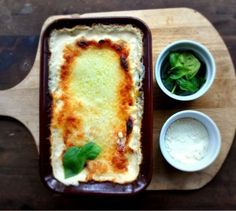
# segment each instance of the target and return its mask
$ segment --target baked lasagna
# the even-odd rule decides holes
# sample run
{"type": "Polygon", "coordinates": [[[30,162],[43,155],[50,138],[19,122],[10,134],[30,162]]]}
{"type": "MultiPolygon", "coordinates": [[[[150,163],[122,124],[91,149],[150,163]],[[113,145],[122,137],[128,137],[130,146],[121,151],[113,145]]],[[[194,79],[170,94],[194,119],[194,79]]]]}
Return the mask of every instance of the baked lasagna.
{"type": "Polygon", "coordinates": [[[142,63],[143,49],[142,34],[141,30],[131,25],[113,25],[95,24],[91,26],[80,25],[73,28],[56,29],[51,32],[49,39],[49,48],[50,52],[49,67],[49,88],[52,101],[50,123],[51,163],[54,177],[65,185],[77,185],[81,182],[95,181],[100,182],[108,181],[121,184],[132,182],[137,178],[142,160],[141,139],[141,126],[143,111],[143,100],[142,81],[144,77],[144,68],[142,63]],[[95,159],[87,160],[82,170],[77,174],[70,177],[65,177],[65,171],[63,161],[63,157],[66,151],[72,147],[82,147],[90,142],[95,143],[101,149],[99,154],[95,159]]]}

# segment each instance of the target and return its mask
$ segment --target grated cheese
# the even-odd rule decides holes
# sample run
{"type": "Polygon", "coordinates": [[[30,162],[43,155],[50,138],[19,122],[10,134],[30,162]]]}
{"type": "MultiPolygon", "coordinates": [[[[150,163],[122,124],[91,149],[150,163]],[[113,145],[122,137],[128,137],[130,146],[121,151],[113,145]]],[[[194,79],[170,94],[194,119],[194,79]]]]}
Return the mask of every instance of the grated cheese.
{"type": "Polygon", "coordinates": [[[170,126],[167,131],[165,138],[165,143],[170,156],[181,163],[190,164],[196,163],[197,161],[201,160],[206,156],[207,150],[209,143],[209,136],[207,130],[203,124],[196,120],[192,118],[184,118],[174,121],[170,126]]]}

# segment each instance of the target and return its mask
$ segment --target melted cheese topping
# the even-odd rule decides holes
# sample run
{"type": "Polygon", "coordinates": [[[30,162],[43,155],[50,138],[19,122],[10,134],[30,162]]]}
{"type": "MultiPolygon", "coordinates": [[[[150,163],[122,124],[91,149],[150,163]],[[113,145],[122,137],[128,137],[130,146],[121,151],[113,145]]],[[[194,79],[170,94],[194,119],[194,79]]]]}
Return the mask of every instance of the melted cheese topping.
{"type": "Polygon", "coordinates": [[[49,46],[51,53],[49,64],[49,87],[52,98],[52,111],[50,129],[51,133],[50,137],[51,145],[51,163],[55,178],[67,185],[78,185],[78,182],[99,181],[111,181],[117,183],[125,183],[134,181],[137,177],[139,173],[140,164],[142,160],[141,145],[140,141],[141,135],[141,124],[143,109],[143,94],[140,90],[144,73],[141,61],[142,55],[142,35],[140,30],[130,25],[123,26],[115,25],[93,25],[92,27],[84,26],[78,26],[72,29],[54,30],[51,34],[49,42],[49,46]],[[95,160],[88,161],[83,171],[73,177],[65,179],[62,160],[63,154],[68,147],[73,146],[82,146],[92,140],[103,149],[95,160]]]}

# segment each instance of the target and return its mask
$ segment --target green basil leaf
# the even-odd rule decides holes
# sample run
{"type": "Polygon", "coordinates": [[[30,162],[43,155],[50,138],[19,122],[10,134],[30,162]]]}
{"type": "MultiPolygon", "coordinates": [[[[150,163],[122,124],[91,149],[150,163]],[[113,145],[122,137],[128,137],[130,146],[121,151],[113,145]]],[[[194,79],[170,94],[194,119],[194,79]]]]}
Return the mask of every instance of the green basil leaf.
{"type": "Polygon", "coordinates": [[[68,167],[75,171],[77,170],[77,166],[73,165],[77,162],[77,157],[79,156],[81,148],[80,150],[80,147],[73,146],[73,147],[68,148],[66,152],[64,153],[63,160],[64,166],[68,167]]]}
{"type": "Polygon", "coordinates": [[[84,167],[86,160],[84,157],[80,157],[78,158],[76,163],[73,164],[78,167],[77,168],[76,170],[72,168],[66,167],[64,164],[64,172],[65,178],[68,178],[76,175],[82,171],[84,167]]]}
{"type": "Polygon", "coordinates": [[[79,147],[74,146],[69,148],[68,148],[64,155],[63,159],[63,163],[64,169],[65,178],[71,177],[77,174],[82,171],[83,168],[85,163],[85,159],[82,155],[81,157],[81,148],[79,147]]]}
{"type": "Polygon", "coordinates": [[[74,176],[77,174],[77,171],[73,171],[72,169],[64,167],[64,177],[67,178],[74,176]]]}
{"type": "Polygon", "coordinates": [[[79,147],[75,146],[68,148],[64,154],[63,159],[63,163],[65,179],[76,175],[82,171],[87,160],[91,160],[96,158],[99,154],[101,152],[101,148],[99,146],[92,142],[90,142],[84,145],[85,146],[79,147]]]}
{"type": "Polygon", "coordinates": [[[96,158],[100,153],[101,152],[101,148],[99,146],[92,142],[85,144],[81,149],[81,153],[88,159],[92,160],[96,158]]]}

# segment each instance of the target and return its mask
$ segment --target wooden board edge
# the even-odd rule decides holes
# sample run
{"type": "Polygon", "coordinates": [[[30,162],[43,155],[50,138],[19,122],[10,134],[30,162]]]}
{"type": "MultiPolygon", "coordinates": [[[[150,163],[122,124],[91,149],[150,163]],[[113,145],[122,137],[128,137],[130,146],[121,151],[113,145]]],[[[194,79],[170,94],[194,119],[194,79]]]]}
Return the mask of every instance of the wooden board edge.
{"type": "MultiPolygon", "coordinates": [[[[35,60],[30,72],[29,73],[20,83],[13,87],[9,89],[9,90],[20,89],[27,87],[27,84],[31,82],[31,81],[35,79],[35,75],[37,75],[38,67],[37,59],[39,58],[40,54],[40,46],[41,40],[40,38],[39,42],[36,55],[35,60]]],[[[79,14],[67,15],[63,15],[51,16],[47,19],[45,21],[42,27],[40,35],[42,34],[47,25],[51,23],[55,20],[62,18],[72,18],[83,17],[87,17],[91,14],[95,15],[98,14],[105,14],[103,13],[87,13],[80,16],[79,14]]],[[[208,21],[215,30],[218,35],[222,40],[223,44],[227,49],[228,52],[230,56],[230,54],[226,45],[218,32],[215,28],[207,19],[207,18],[197,11],[190,8],[170,8],[166,9],[157,9],[160,10],[168,10],[181,9],[185,9],[199,13],[202,16],[208,21]]],[[[6,114],[12,118],[16,119],[22,123],[31,133],[37,146],[38,146],[37,139],[35,139],[34,134],[29,128],[25,122],[23,122],[19,119],[15,118],[12,114],[6,114]]],[[[224,162],[222,162],[222,164],[214,176],[207,181],[196,188],[190,189],[185,189],[188,190],[192,190],[199,189],[203,187],[211,181],[217,174],[222,166],[224,162]]],[[[147,10],[133,10],[133,12],[142,11],[149,11],[147,10]]],[[[234,67],[231,57],[230,58],[232,65],[233,69],[234,67]]],[[[227,156],[229,151],[228,151],[224,159],[225,160],[227,156]]],[[[8,90],[6,90],[4,90],[6,94],[8,90]]],[[[1,96],[1,92],[3,91],[0,91],[0,98],[1,96]]],[[[115,11],[110,12],[113,13],[117,11],[115,11]]],[[[125,11],[120,11],[123,12],[127,12],[125,11]]],[[[6,115],[4,114],[0,114],[1,115],[6,115]]],[[[234,141],[232,141],[231,146],[233,142],[234,141]]],[[[151,9],[154,10],[156,9],[151,9]]],[[[162,189],[165,190],[167,189],[162,189]]]]}

